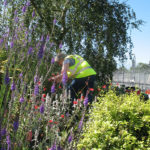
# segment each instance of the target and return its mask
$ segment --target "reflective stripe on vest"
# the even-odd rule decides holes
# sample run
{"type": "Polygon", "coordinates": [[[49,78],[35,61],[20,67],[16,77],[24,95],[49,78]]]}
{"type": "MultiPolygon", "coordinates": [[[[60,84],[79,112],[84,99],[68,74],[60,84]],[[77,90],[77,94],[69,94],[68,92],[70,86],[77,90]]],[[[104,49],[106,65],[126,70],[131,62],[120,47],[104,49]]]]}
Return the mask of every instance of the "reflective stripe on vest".
{"type": "Polygon", "coordinates": [[[69,76],[73,78],[77,77],[80,73],[86,71],[84,70],[92,69],[93,70],[91,66],[88,65],[90,64],[86,64],[88,63],[84,60],[85,59],[77,55],[70,55],[72,56],[68,56],[67,58],[71,58],[70,57],[75,59],[75,66],[71,69],[72,68],[69,68],[67,74],[68,74],[68,78],[69,76]],[[79,62],[76,63],[77,60],[79,62]],[[82,68],[80,68],[79,70],[79,66],[80,67],[82,68]],[[84,66],[86,65],[87,65],[89,66],[84,66]],[[83,67],[81,67],[81,66],[83,66],[83,67]]]}

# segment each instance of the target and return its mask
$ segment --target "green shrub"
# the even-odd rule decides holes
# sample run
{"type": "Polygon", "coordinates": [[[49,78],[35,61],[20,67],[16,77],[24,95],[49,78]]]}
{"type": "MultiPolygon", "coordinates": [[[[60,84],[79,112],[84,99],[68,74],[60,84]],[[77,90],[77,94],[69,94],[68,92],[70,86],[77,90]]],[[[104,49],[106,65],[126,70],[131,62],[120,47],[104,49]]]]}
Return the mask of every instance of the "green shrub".
{"type": "Polygon", "coordinates": [[[133,93],[131,95],[125,94],[126,95],[116,96],[116,95],[115,91],[110,90],[108,93],[99,97],[97,102],[93,104],[93,107],[89,113],[89,119],[85,125],[83,129],[83,133],[80,139],[80,143],[78,145],[78,149],[95,150],[124,150],[122,149],[129,150],[145,150],[150,149],[150,144],[149,146],[150,140],[150,99],[146,102],[142,101],[140,101],[140,97],[133,93]]]}

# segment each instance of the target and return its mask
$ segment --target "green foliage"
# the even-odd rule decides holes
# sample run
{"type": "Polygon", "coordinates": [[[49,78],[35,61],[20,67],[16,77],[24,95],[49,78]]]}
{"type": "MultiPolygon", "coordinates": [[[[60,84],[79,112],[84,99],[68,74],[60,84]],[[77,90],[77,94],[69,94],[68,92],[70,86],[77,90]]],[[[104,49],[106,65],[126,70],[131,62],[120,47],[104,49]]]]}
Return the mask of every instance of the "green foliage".
{"type": "Polygon", "coordinates": [[[96,150],[100,149],[105,150],[124,150],[122,149],[130,150],[137,149],[144,150],[149,148],[150,138],[150,99],[146,102],[141,101],[139,96],[133,93],[130,95],[127,94],[118,96],[114,93],[116,92],[111,90],[106,94],[104,95],[100,95],[97,102],[93,104],[93,108],[89,114],[89,120],[84,127],[84,132],[81,137],[80,142],[80,144],[78,144],[78,149],[92,149],[96,150]]]}

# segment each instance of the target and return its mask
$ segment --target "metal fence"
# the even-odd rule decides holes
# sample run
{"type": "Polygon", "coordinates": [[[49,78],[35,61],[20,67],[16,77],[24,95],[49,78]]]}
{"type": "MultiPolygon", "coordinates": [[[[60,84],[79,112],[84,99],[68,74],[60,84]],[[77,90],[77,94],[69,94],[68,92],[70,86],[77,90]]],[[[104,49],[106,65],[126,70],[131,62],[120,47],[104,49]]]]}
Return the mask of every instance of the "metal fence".
{"type": "Polygon", "coordinates": [[[143,90],[145,90],[150,89],[150,70],[146,71],[140,71],[142,70],[136,71],[132,71],[134,70],[127,72],[122,71],[118,71],[114,72],[113,77],[112,83],[115,84],[119,83],[120,85],[131,86],[135,86],[141,88],[143,90]]]}

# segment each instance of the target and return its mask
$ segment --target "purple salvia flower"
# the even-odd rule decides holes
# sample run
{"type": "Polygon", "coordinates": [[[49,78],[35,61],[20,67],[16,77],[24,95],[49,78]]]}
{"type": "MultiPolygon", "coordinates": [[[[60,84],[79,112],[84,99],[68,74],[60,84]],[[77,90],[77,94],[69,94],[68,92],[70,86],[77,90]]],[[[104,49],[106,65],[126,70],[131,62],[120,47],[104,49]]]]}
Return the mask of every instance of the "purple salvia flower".
{"type": "Polygon", "coordinates": [[[39,79],[37,75],[35,75],[34,78],[34,83],[37,83],[39,79]]]}
{"type": "Polygon", "coordinates": [[[15,121],[13,125],[15,133],[18,129],[19,125],[19,121],[15,121]]]}
{"type": "Polygon", "coordinates": [[[6,71],[5,80],[5,84],[8,85],[10,81],[10,79],[8,74],[8,70],[6,71]]]}
{"type": "Polygon", "coordinates": [[[44,36],[42,35],[40,40],[43,41],[44,41],[44,36]]]}
{"type": "Polygon", "coordinates": [[[66,116],[69,117],[69,112],[68,113],[67,111],[66,116]]]}
{"type": "Polygon", "coordinates": [[[54,18],[53,23],[55,25],[57,21],[56,18],[54,18]]]}
{"type": "Polygon", "coordinates": [[[32,53],[33,49],[32,47],[29,47],[28,51],[28,55],[30,55],[32,53]]]}
{"type": "Polygon", "coordinates": [[[50,37],[51,36],[47,35],[46,40],[47,41],[49,41],[50,37]]]}
{"type": "Polygon", "coordinates": [[[50,150],[56,150],[56,141],[51,148],[50,150]]]}
{"type": "Polygon", "coordinates": [[[6,129],[5,128],[1,130],[1,136],[5,136],[6,134],[6,129]]]}
{"type": "Polygon", "coordinates": [[[62,77],[62,81],[63,85],[66,85],[67,83],[68,77],[66,72],[64,72],[62,77]]]}
{"type": "Polygon", "coordinates": [[[26,10],[26,6],[23,6],[22,11],[24,14],[26,10]]]}
{"type": "Polygon", "coordinates": [[[35,96],[39,94],[39,87],[40,86],[36,85],[35,84],[34,93],[35,96]]]}
{"type": "Polygon", "coordinates": [[[7,4],[7,0],[4,0],[4,6],[8,5],[7,4]]]}
{"type": "Polygon", "coordinates": [[[17,10],[15,10],[14,15],[17,15],[17,10]]]}
{"type": "Polygon", "coordinates": [[[57,150],[64,150],[59,146],[58,145],[57,150]]]}
{"type": "Polygon", "coordinates": [[[51,60],[51,64],[54,64],[55,63],[55,59],[53,57],[51,60]]]}
{"type": "Polygon", "coordinates": [[[40,107],[40,113],[43,114],[44,112],[44,105],[43,103],[40,107]]]}
{"type": "Polygon", "coordinates": [[[11,41],[10,46],[10,48],[13,48],[14,44],[13,41],[11,41]]]}
{"type": "Polygon", "coordinates": [[[83,103],[85,107],[88,105],[88,97],[86,96],[83,103]]]}
{"type": "Polygon", "coordinates": [[[68,141],[70,144],[73,138],[71,133],[68,138],[68,141]]]}
{"type": "Polygon", "coordinates": [[[27,8],[28,7],[30,6],[30,2],[29,0],[26,4],[27,8]]]}
{"type": "Polygon", "coordinates": [[[22,96],[19,101],[21,102],[19,103],[23,103],[24,101],[24,97],[22,96]]]}
{"type": "Polygon", "coordinates": [[[15,17],[15,22],[18,23],[19,19],[18,17],[15,17]]]}
{"type": "Polygon", "coordinates": [[[7,145],[7,150],[10,150],[11,141],[10,140],[10,136],[8,134],[6,137],[6,142],[8,146],[7,145]]]}
{"type": "Polygon", "coordinates": [[[18,38],[18,34],[16,32],[15,37],[17,40],[18,38]]]}
{"type": "Polygon", "coordinates": [[[51,87],[51,93],[55,93],[55,83],[53,83],[53,85],[51,87]]]}
{"type": "Polygon", "coordinates": [[[23,77],[23,73],[22,72],[19,74],[19,78],[22,78],[23,77]]]}
{"type": "Polygon", "coordinates": [[[6,50],[8,50],[8,44],[6,42],[5,45],[6,50]]]}
{"type": "Polygon", "coordinates": [[[4,40],[2,37],[0,40],[0,46],[3,44],[4,40]]]}
{"type": "Polygon", "coordinates": [[[43,56],[45,43],[45,41],[44,39],[39,50],[38,54],[38,58],[41,59],[43,56]]]}
{"type": "Polygon", "coordinates": [[[35,10],[33,10],[32,14],[32,18],[35,17],[35,10]]]}
{"type": "Polygon", "coordinates": [[[83,117],[82,117],[79,123],[78,129],[81,129],[83,124],[83,117]]]}
{"type": "Polygon", "coordinates": [[[15,84],[14,80],[11,86],[11,90],[14,91],[16,87],[15,84]]]}
{"type": "Polygon", "coordinates": [[[60,43],[59,46],[60,50],[62,47],[62,43],[60,43]]]}

